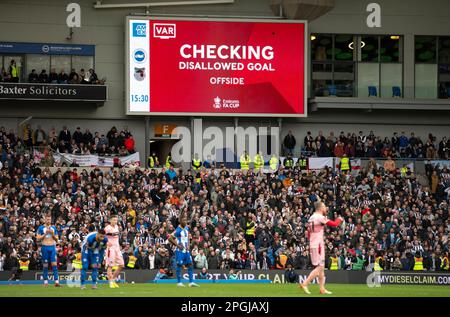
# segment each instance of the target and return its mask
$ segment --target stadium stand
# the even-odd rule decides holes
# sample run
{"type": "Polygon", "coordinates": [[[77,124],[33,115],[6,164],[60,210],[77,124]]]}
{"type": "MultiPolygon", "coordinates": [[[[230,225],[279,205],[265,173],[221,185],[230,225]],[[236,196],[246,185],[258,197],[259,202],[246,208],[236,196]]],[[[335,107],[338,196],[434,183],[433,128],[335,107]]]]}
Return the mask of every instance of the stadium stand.
{"type": "MultiPolygon", "coordinates": [[[[187,212],[193,236],[192,255],[197,268],[218,269],[284,269],[289,266],[299,269],[311,268],[304,224],[312,213],[314,201],[323,200],[329,208],[329,218],[344,217],[345,226],[335,229],[327,228],[327,267],[332,270],[419,270],[417,263],[423,262],[423,270],[435,271],[449,270],[448,257],[450,251],[449,230],[450,171],[448,166],[427,166],[428,185],[419,181],[419,176],[396,167],[371,165],[354,173],[326,168],[320,171],[314,171],[280,167],[274,174],[228,169],[224,167],[184,171],[173,167],[159,169],[110,169],[90,168],[50,169],[39,165],[23,152],[27,145],[45,145],[46,140],[51,140],[50,145],[64,143],[64,151],[87,148],[99,151],[98,144],[104,140],[111,151],[123,145],[110,140],[122,136],[120,143],[132,134],[127,130],[119,132],[113,127],[106,136],[88,138],[78,130],[67,138],[64,127],[58,136],[54,130],[45,133],[38,127],[34,132],[28,124],[23,131],[27,139],[18,138],[15,132],[0,128],[0,149],[0,270],[11,270],[19,267],[34,270],[42,269],[39,247],[34,236],[46,213],[51,213],[58,229],[58,265],[61,270],[71,270],[80,248],[80,244],[88,232],[88,225],[92,223],[97,228],[103,227],[111,214],[117,214],[122,231],[121,242],[126,267],[130,269],[169,268],[174,251],[166,237],[177,227],[180,213],[187,212]]],[[[319,155],[323,144],[328,144],[328,154],[336,154],[338,147],[361,143],[368,146],[356,153],[367,154],[374,145],[373,141],[381,142],[381,138],[370,134],[366,137],[362,133],[345,136],[343,132],[338,138],[318,136],[311,142],[305,137],[305,144],[320,144],[319,155]]],[[[386,142],[376,156],[390,150],[393,157],[421,144],[420,139],[406,138],[403,133],[397,140],[395,136],[386,142]]],[[[433,146],[433,155],[448,158],[448,147],[433,146]]],[[[428,157],[430,145],[436,143],[431,134],[420,157],[428,157]]]]}

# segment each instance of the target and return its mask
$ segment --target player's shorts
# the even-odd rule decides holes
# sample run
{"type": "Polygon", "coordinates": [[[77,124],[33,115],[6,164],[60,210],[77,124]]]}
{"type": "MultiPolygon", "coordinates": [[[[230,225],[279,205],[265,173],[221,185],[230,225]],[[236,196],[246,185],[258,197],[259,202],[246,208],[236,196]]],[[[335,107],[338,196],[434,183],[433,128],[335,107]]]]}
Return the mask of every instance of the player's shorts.
{"type": "Polygon", "coordinates": [[[56,253],[56,247],[55,245],[51,246],[47,246],[43,245],[41,247],[41,254],[43,263],[53,263],[57,262],[56,253]]]}
{"type": "Polygon", "coordinates": [[[314,247],[310,247],[310,251],[311,261],[313,266],[325,266],[325,249],[323,244],[321,244],[319,245],[314,247]]]}
{"type": "Polygon", "coordinates": [[[106,265],[111,267],[116,266],[124,266],[124,259],[119,247],[107,247],[105,255],[106,265]]]}
{"type": "Polygon", "coordinates": [[[188,265],[193,263],[191,254],[187,250],[186,252],[178,251],[179,250],[175,251],[176,259],[176,264],[180,266],[183,265],[188,265]]]}
{"type": "Polygon", "coordinates": [[[103,258],[101,254],[92,252],[93,251],[83,251],[81,261],[82,259],[82,268],[85,270],[89,269],[90,266],[95,265],[100,265],[102,262],[103,258]]]}

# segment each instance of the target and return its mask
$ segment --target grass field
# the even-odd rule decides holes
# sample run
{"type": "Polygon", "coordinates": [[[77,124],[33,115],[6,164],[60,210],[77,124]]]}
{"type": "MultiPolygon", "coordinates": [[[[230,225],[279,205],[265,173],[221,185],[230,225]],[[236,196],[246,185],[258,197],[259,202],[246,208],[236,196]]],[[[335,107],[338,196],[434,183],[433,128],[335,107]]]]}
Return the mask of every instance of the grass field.
{"type": "Polygon", "coordinates": [[[317,285],[310,285],[311,295],[304,294],[297,285],[291,284],[257,284],[235,285],[217,285],[205,284],[198,288],[180,288],[172,284],[121,284],[121,287],[117,289],[110,289],[105,283],[96,290],[92,290],[88,284],[86,291],[78,288],[65,286],[61,288],[55,288],[52,285],[46,288],[40,285],[4,285],[0,286],[0,297],[90,297],[94,296],[107,297],[309,297],[313,296],[332,297],[450,297],[450,286],[436,286],[426,285],[422,286],[404,285],[384,285],[380,287],[369,288],[367,285],[347,284],[327,284],[328,290],[332,291],[333,295],[318,295],[319,290],[317,285]]]}

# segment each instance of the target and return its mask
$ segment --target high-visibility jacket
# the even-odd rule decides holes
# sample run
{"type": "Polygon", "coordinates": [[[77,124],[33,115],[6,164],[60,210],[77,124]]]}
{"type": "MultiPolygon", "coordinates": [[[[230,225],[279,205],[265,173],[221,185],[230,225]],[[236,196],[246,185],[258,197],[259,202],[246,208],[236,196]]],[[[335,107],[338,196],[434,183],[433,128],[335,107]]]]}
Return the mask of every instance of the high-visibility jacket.
{"type": "Polygon", "coordinates": [[[246,235],[254,235],[255,233],[256,225],[252,220],[251,222],[247,222],[247,228],[249,229],[246,229],[246,235]]]}
{"type": "Polygon", "coordinates": [[[129,260],[127,266],[129,268],[134,268],[135,266],[135,265],[137,258],[135,256],[131,255],[130,254],[129,260]]]}
{"type": "Polygon", "coordinates": [[[202,164],[200,160],[196,159],[193,159],[192,162],[192,166],[194,170],[199,170],[202,164]]]}
{"type": "Polygon", "coordinates": [[[374,271],[381,271],[383,270],[380,264],[380,262],[382,258],[383,257],[377,257],[375,260],[374,267],[374,271]]]}
{"type": "Polygon", "coordinates": [[[279,161],[277,157],[273,156],[269,161],[269,165],[271,170],[274,171],[276,171],[277,170],[279,161]]]}
{"type": "Polygon", "coordinates": [[[18,72],[17,66],[13,65],[11,65],[11,77],[16,78],[14,77],[19,77],[18,72]]]}
{"type": "Polygon", "coordinates": [[[285,254],[281,253],[279,257],[280,258],[279,262],[281,263],[276,262],[278,263],[276,265],[277,269],[284,269],[288,258],[285,254]]]}
{"type": "Polygon", "coordinates": [[[169,154],[166,159],[166,163],[165,164],[166,168],[169,168],[171,166],[172,160],[172,158],[169,154]]]}
{"type": "Polygon", "coordinates": [[[356,258],[357,262],[352,265],[352,269],[355,270],[362,270],[364,265],[364,260],[362,258],[358,257],[356,258]]]}
{"type": "Polygon", "coordinates": [[[248,170],[249,169],[249,165],[251,161],[248,155],[243,155],[245,154],[241,155],[240,160],[241,169],[246,170],[248,170]]]}
{"type": "Polygon", "coordinates": [[[448,257],[446,255],[445,257],[441,257],[441,269],[445,270],[449,270],[450,266],[448,257]]]}
{"type": "Polygon", "coordinates": [[[297,162],[297,163],[301,170],[306,170],[307,168],[307,159],[305,158],[299,158],[297,162]]]}
{"type": "Polygon", "coordinates": [[[401,168],[401,176],[404,177],[405,177],[407,172],[407,168],[406,167],[402,167],[404,168],[401,168]]]}
{"type": "Polygon", "coordinates": [[[423,271],[423,258],[421,257],[417,258],[416,256],[413,270],[416,271],[423,271]]]}
{"type": "Polygon", "coordinates": [[[30,261],[28,260],[26,261],[19,261],[20,269],[23,269],[21,270],[25,271],[29,270],[29,265],[30,261]]]}
{"type": "Polygon", "coordinates": [[[344,157],[342,158],[341,159],[341,171],[348,171],[350,168],[350,159],[348,157],[344,157]]]}
{"type": "Polygon", "coordinates": [[[155,167],[156,161],[156,157],[150,156],[148,158],[148,166],[151,168],[155,167]]]}
{"type": "Polygon", "coordinates": [[[336,257],[330,257],[331,263],[330,270],[338,270],[339,266],[338,265],[338,258],[336,257]]]}
{"type": "Polygon", "coordinates": [[[255,169],[259,169],[263,167],[264,165],[264,160],[262,156],[258,154],[257,154],[254,159],[254,165],[255,169]]]}
{"type": "Polygon", "coordinates": [[[293,167],[294,163],[294,160],[291,158],[287,158],[284,165],[285,165],[285,167],[289,168],[293,167]]]}
{"type": "Polygon", "coordinates": [[[81,253],[77,253],[75,254],[75,258],[72,262],[72,268],[76,269],[80,269],[81,270],[82,268],[81,253]]]}

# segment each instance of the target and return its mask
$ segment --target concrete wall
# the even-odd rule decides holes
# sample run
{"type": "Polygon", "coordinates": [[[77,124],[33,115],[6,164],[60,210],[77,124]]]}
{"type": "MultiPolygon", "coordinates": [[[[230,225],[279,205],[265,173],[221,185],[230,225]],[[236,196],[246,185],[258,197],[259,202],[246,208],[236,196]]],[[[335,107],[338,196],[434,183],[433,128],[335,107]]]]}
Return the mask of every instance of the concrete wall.
{"type": "MultiPolygon", "coordinates": [[[[39,123],[46,129],[54,125],[58,131],[65,123],[73,130],[77,126],[88,127],[93,131],[107,132],[113,124],[120,128],[127,124],[135,136],[138,151],[144,154],[145,144],[144,117],[125,116],[124,93],[124,17],[131,13],[145,13],[144,8],[99,10],[93,8],[94,0],[77,0],[82,10],[82,28],[75,28],[72,42],[66,40],[69,31],[65,23],[67,15],[65,8],[69,1],[51,0],[30,1],[26,0],[1,0],[0,5],[0,41],[72,43],[96,45],[95,68],[100,77],[106,76],[109,90],[109,100],[102,106],[57,102],[50,103],[0,102],[0,125],[16,130],[18,122],[29,116],[33,116],[31,123],[34,127],[39,123]]],[[[405,64],[404,83],[406,96],[412,97],[414,82],[414,34],[439,35],[448,35],[450,27],[450,0],[431,0],[425,2],[421,0],[378,0],[382,7],[382,27],[373,29],[367,27],[366,22],[367,14],[366,7],[370,0],[336,0],[335,8],[327,14],[310,23],[310,33],[391,34],[405,35],[405,64]]],[[[405,130],[407,132],[414,130],[423,138],[431,131],[439,137],[448,134],[450,122],[448,112],[380,111],[366,112],[359,110],[321,110],[309,113],[308,118],[296,119],[287,119],[283,121],[282,136],[291,128],[297,137],[302,139],[306,131],[310,130],[315,134],[319,129],[327,133],[332,130],[336,133],[340,131],[374,130],[377,135],[390,136],[393,131],[405,130]]],[[[235,4],[181,7],[151,8],[151,14],[182,14],[267,17],[273,15],[269,5],[269,0],[236,0],[235,4]]],[[[150,138],[153,134],[153,127],[155,122],[170,123],[174,122],[190,127],[189,118],[172,118],[151,117],[150,138]]],[[[211,117],[204,120],[204,127],[213,125],[221,127],[233,126],[233,118],[224,119],[211,117]]],[[[277,125],[277,117],[266,119],[242,119],[241,125],[277,125]]],[[[109,0],[105,3],[126,2],[126,0],[109,0]]]]}

